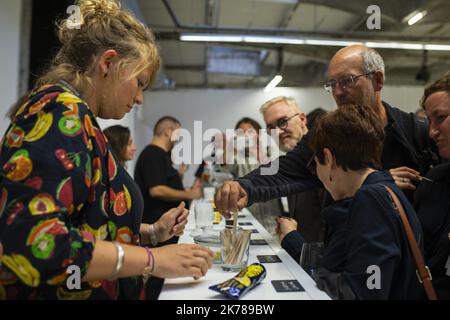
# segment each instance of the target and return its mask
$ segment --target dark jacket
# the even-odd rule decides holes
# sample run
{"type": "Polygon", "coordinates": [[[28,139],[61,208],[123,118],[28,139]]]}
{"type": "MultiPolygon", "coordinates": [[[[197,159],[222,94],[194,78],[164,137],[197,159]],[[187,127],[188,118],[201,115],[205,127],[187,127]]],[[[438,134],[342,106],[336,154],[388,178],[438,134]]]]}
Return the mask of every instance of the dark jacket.
{"type": "Polygon", "coordinates": [[[423,181],[415,194],[414,206],[421,222],[424,234],[425,257],[432,274],[434,286],[440,299],[450,299],[450,276],[446,275],[447,270],[445,266],[450,254],[450,164],[445,164],[432,169],[427,176],[432,182],[423,181]]]}
{"type": "MultiPolygon", "coordinates": [[[[274,161],[255,170],[238,180],[238,181],[248,194],[249,204],[289,195],[321,186],[321,182],[308,168],[308,164],[314,155],[309,146],[309,134],[302,139],[292,151],[274,161]],[[275,174],[265,174],[260,169],[268,166],[277,169],[275,174]]],[[[413,114],[402,111],[383,102],[388,116],[388,124],[386,128],[386,137],[382,154],[382,170],[404,166],[408,166],[419,171],[423,176],[430,169],[430,165],[435,165],[440,163],[435,151],[435,144],[428,139],[428,129],[427,124],[417,120],[413,114]]],[[[413,196],[412,192],[405,192],[412,203],[413,196]]]]}
{"type": "MultiPolygon", "coordinates": [[[[416,268],[414,259],[410,251],[408,241],[399,216],[393,205],[393,201],[384,186],[390,187],[397,195],[404,208],[416,238],[421,244],[422,234],[420,223],[411,205],[403,193],[397,187],[388,171],[379,171],[369,175],[353,198],[344,199],[336,202],[323,211],[323,216],[329,228],[325,244],[325,249],[321,266],[327,273],[322,272],[320,278],[316,280],[319,287],[326,290],[334,298],[340,297],[339,291],[350,287],[356,299],[419,299],[424,297],[424,292],[415,272],[416,268]],[[367,285],[369,278],[375,272],[367,270],[371,266],[378,266],[380,271],[380,288],[370,290],[367,285]],[[342,284],[340,288],[336,288],[336,283],[342,284]]],[[[293,231],[283,239],[282,246],[299,262],[302,244],[299,232],[293,231]]]]}
{"type": "Polygon", "coordinates": [[[328,206],[332,202],[332,198],[324,188],[317,188],[294,194],[288,196],[289,211],[288,216],[296,220],[298,224],[298,229],[306,242],[323,242],[325,231],[325,226],[321,214],[322,210],[328,206]]]}

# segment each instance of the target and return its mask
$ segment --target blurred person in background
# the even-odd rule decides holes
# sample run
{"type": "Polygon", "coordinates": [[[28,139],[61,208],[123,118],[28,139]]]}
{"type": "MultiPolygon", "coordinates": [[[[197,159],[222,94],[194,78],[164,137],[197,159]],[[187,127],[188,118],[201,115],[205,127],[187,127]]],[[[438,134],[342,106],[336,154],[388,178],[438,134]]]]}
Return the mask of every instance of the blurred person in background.
{"type": "MultiPolygon", "coordinates": [[[[139,156],[136,164],[134,177],[136,182],[140,188],[144,201],[144,210],[143,223],[153,223],[159,219],[162,214],[172,207],[177,206],[180,201],[188,201],[202,197],[200,185],[194,185],[193,188],[185,189],[179,173],[174,167],[171,157],[171,152],[177,140],[173,139],[175,131],[181,128],[180,122],[176,119],[169,116],[165,116],[158,120],[154,127],[154,136],[150,144],[146,146],[139,156]]],[[[170,240],[171,243],[175,243],[179,240],[175,237],[170,240]]]]}
{"type": "MultiPolygon", "coordinates": [[[[248,117],[241,118],[235,126],[236,137],[235,144],[240,139],[244,138],[247,144],[239,143],[246,147],[242,150],[237,150],[236,154],[241,153],[240,157],[245,159],[245,163],[237,163],[230,165],[233,169],[231,170],[236,178],[243,176],[249,173],[260,165],[269,161],[269,154],[268,150],[260,150],[261,147],[259,139],[260,132],[262,129],[261,125],[255,120],[248,117]]],[[[282,207],[279,199],[274,199],[254,204],[247,208],[253,215],[264,227],[271,235],[276,235],[276,223],[275,218],[282,214],[282,207]]]]}
{"type": "Polygon", "coordinates": [[[107,128],[103,131],[109,142],[111,146],[113,153],[121,166],[126,168],[126,162],[131,161],[134,157],[136,150],[136,146],[133,141],[129,128],[120,125],[116,125],[107,128]]]}

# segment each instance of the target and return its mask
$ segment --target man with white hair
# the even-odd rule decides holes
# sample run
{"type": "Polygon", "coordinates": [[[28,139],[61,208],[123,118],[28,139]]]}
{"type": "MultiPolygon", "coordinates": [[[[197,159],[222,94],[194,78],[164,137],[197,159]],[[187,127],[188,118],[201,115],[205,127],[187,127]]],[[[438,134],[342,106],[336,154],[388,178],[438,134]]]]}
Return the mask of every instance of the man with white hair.
{"type": "MultiPolygon", "coordinates": [[[[291,97],[282,96],[278,96],[266,102],[261,106],[260,111],[262,114],[268,131],[275,130],[279,140],[279,148],[284,154],[294,149],[297,144],[308,131],[306,114],[301,110],[295,99],[291,97]]],[[[323,240],[323,232],[324,228],[320,213],[326,201],[325,196],[325,192],[323,188],[315,189],[289,195],[287,199],[284,197],[280,199],[288,216],[297,222],[298,230],[302,235],[306,242],[318,242],[323,240]]]]}
{"type": "Polygon", "coordinates": [[[296,101],[292,97],[278,96],[264,103],[260,109],[262,114],[268,131],[271,130],[276,130],[279,138],[279,149],[285,153],[292,150],[307,132],[306,120],[306,116],[300,109],[296,101]]]}
{"type": "MultiPolygon", "coordinates": [[[[346,104],[364,105],[373,109],[379,116],[385,127],[385,138],[382,154],[382,168],[390,171],[397,185],[403,190],[411,201],[415,184],[434,165],[438,164],[439,160],[436,155],[434,143],[428,138],[428,126],[422,121],[418,121],[414,114],[407,113],[384,102],[381,97],[381,91],[384,85],[385,78],[384,63],[380,55],[375,50],[362,45],[353,45],[339,50],[330,61],[328,71],[328,80],[325,87],[333,96],[338,106],[346,104]]],[[[258,169],[236,181],[226,182],[216,194],[215,203],[222,214],[229,216],[229,211],[245,207],[254,202],[262,201],[304,191],[322,185],[314,173],[314,156],[308,145],[307,135],[294,149],[278,159],[279,170],[275,175],[262,175],[258,169]]]]}

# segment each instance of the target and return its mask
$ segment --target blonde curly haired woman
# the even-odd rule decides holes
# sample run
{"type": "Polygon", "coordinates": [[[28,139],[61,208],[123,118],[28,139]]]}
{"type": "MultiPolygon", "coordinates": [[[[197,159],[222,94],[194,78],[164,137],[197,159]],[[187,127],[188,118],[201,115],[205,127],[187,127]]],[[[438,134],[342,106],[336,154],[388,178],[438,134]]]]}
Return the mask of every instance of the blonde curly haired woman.
{"type": "Polygon", "coordinates": [[[139,190],[123,168],[117,164],[95,118],[120,119],[137,105],[143,105],[143,91],[150,86],[159,68],[160,59],[153,33],[130,13],[122,9],[116,0],[77,1],[82,17],[80,28],[69,28],[65,20],[58,25],[58,36],[62,44],[50,68],[38,81],[34,90],[10,111],[11,124],[1,144],[0,167],[0,241],[3,245],[3,256],[0,276],[9,280],[0,285],[0,297],[12,299],[144,299],[142,279],[151,275],[163,278],[187,276],[198,278],[205,275],[212,264],[213,253],[206,248],[195,245],[174,245],[151,249],[138,245],[164,241],[183,230],[187,214],[183,205],[168,212],[164,223],[141,226],[142,200],[139,190]],[[80,287],[67,270],[79,270],[80,287]]]}

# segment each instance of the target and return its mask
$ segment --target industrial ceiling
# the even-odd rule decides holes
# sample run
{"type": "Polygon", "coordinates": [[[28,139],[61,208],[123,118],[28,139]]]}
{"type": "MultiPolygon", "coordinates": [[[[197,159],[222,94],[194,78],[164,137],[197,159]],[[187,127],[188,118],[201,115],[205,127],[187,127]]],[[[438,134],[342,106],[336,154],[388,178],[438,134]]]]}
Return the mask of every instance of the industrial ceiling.
{"type": "MultiPolygon", "coordinates": [[[[198,88],[262,88],[277,74],[284,76],[280,86],[295,87],[320,86],[326,81],[327,62],[341,46],[275,43],[219,42],[214,40],[207,42],[187,42],[179,40],[181,35],[240,35],[270,37],[287,37],[291,39],[313,39],[404,42],[450,45],[450,23],[448,17],[450,10],[450,0],[415,1],[407,0],[312,0],[305,1],[287,0],[138,0],[140,11],[145,21],[157,35],[163,60],[163,67],[157,89],[198,88]],[[239,52],[257,52],[259,59],[258,72],[248,73],[218,72],[211,67],[211,54],[221,49],[239,52]],[[375,4],[380,10],[380,29],[369,30],[367,22],[372,15],[368,7],[375,4]],[[410,26],[405,19],[413,12],[424,12],[424,18],[410,26]]],[[[450,51],[440,50],[412,50],[383,48],[378,50],[385,59],[387,83],[391,85],[417,85],[439,76],[450,69],[450,51]]]]}

